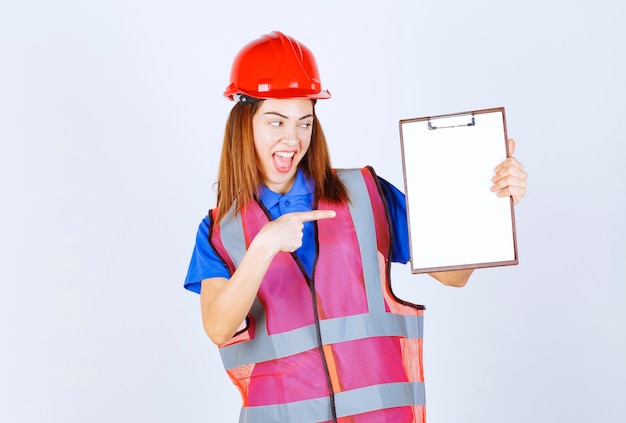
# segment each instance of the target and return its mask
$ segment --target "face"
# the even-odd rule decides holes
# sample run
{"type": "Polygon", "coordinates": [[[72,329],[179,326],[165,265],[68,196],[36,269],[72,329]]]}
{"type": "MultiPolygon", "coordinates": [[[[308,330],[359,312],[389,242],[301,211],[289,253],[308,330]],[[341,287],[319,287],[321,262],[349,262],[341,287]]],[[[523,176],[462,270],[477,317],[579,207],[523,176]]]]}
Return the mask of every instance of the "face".
{"type": "Polygon", "coordinates": [[[311,139],[313,119],[313,104],[311,100],[305,99],[267,99],[261,104],[253,117],[253,132],[257,166],[260,172],[263,184],[273,191],[283,194],[287,193],[293,184],[297,170],[298,165],[308,150],[311,139]]]}

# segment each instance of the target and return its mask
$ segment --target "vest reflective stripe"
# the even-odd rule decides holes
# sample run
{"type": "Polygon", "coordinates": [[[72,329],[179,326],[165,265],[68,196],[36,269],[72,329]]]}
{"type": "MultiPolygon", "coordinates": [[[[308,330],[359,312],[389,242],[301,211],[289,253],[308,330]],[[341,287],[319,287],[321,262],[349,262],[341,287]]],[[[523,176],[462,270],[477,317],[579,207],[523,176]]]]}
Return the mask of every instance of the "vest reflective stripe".
{"type": "MultiPolygon", "coordinates": [[[[394,336],[406,338],[423,338],[423,316],[406,316],[388,313],[378,313],[376,314],[364,314],[320,321],[320,326],[324,344],[328,344],[380,336],[394,336]]],[[[291,331],[268,336],[266,332],[264,322],[257,320],[257,333],[254,343],[241,343],[223,347],[220,350],[225,368],[229,370],[244,365],[285,357],[313,349],[317,347],[315,336],[315,326],[311,325],[291,331]]]]}
{"type": "MultiPolygon", "coordinates": [[[[335,394],[337,415],[338,418],[389,408],[407,406],[423,406],[425,402],[424,382],[391,383],[356,389],[335,394]]],[[[270,406],[246,407],[241,413],[239,422],[286,422],[313,421],[317,422],[331,420],[330,409],[330,401],[327,397],[270,406]]]]}
{"type": "Polygon", "coordinates": [[[369,308],[370,312],[385,312],[383,293],[380,287],[380,270],[378,264],[378,255],[376,237],[376,233],[370,229],[375,227],[373,214],[371,205],[367,191],[366,185],[360,170],[339,170],[336,172],[351,193],[365,192],[365,195],[353,195],[349,204],[349,208],[355,222],[362,223],[355,226],[362,259],[369,308]]]}
{"type": "Polygon", "coordinates": [[[222,243],[237,268],[240,264],[242,259],[246,251],[245,239],[241,214],[234,215],[234,205],[229,211],[220,224],[221,234],[220,234],[222,243]]]}

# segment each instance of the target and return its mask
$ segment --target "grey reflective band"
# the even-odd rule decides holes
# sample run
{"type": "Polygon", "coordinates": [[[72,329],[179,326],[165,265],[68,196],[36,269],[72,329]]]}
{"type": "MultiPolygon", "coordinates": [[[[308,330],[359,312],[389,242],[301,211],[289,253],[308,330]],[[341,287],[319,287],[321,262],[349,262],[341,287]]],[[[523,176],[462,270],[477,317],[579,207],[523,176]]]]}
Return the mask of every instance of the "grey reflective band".
{"type": "Polygon", "coordinates": [[[329,397],[324,397],[310,400],[306,400],[284,404],[280,404],[267,406],[243,407],[240,414],[239,423],[267,423],[274,422],[278,423],[289,422],[313,422],[332,421],[330,401],[329,397]]]}
{"type": "MultiPolygon", "coordinates": [[[[285,357],[317,348],[315,333],[315,325],[311,325],[286,332],[267,336],[265,329],[265,321],[257,321],[257,330],[253,341],[246,341],[220,348],[220,351],[225,368],[229,370],[241,366],[285,357]]],[[[415,339],[423,338],[423,316],[407,316],[389,313],[377,313],[373,314],[362,314],[333,319],[321,320],[320,325],[323,343],[330,344],[374,337],[388,336],[415,339]]]]}
{"type": "Polygon", "coordinates": [[[381,384],[338,393],[335,394],[337,417],[343,417],[381,409],[408,406],[418,406],[425,405],[425,391],[423,382],[398,382],[394,383],[381,384]]]}
{"type": "MultiPolygon", "coordinates": [[[[398,382],[396,383],[382,384],[336,393],[335,400],[338,418],[389,408],[408,406],[425,406],[425,394],[423,382],[398,382]]],[[[264,422],[315,422],[331,420],[330,411],[330,403],[328,398],[316,398],[318,399],[307,400],[284,404],[243,408],[239,418],[240,423],[264,422]]]]}
{"type": "Polygon", "coordinates": [[[241,213],[235,214],[235,206],[234,204],[225,216],[220,224],[221,232],[221,239],[224,246],[235,266],[237,268],[240,264],[246,251],[245,238],[241,213]]]}
{"type": "Polygon", "coordinates": [[[344,169],[337,170],[337,174],[348,189],[351,194],[349,207],[353,220],[360,250],[368,302],[368,310],[373,313],[385,311],[385,304],[381,287],[380,273],[375,225],[372,206],[366,184],[360,169],[344,169]]]}

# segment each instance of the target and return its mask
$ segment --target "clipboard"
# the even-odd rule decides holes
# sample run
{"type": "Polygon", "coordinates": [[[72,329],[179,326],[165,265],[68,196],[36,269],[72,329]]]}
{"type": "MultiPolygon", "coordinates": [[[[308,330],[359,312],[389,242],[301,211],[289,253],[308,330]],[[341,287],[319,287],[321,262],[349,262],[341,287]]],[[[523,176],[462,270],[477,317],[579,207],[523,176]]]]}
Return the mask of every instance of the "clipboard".
{"type": "Polygon", "coordinates": [[[518,265],[518,257],[513,202],[512,197],[499,197],[490,190],[495,167],[509,156],[506,127],[505,111],[502,107],[467,112],[402,120],[399,123],[409,232],[411,273],[418,273],[514,265],[518,265]]]}

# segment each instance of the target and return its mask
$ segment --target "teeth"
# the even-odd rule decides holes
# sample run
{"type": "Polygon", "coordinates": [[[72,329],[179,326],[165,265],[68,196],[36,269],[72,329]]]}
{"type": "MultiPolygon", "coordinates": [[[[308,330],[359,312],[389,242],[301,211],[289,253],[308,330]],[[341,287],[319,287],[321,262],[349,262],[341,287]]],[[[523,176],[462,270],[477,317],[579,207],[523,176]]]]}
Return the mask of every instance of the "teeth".
{"type": "Polygon", "coordinates": [[[278,156],[286,158],[290,158],[294,156],[295,152],[276,152],[275,154],[278,156]]]}

